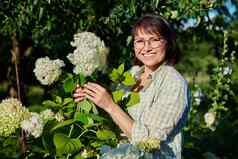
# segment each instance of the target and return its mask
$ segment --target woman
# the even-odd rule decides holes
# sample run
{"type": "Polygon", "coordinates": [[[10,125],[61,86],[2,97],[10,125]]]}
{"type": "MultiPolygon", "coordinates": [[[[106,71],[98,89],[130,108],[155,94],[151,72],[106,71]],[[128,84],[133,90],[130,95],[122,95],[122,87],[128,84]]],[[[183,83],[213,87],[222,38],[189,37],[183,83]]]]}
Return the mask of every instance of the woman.
{"type": "Polygon", "coordinates": [[[152,15],[146,15],[137,21],[133,28],[132,34],[134,39],[135,63],[140,65],[140,69],[136,74],[138,78],[138,82],[132,90],[140,92],[140,103],[133,107],[129,108],[129,115],[120,108],[113,100],[110,94],[101,86],[95,83],[88,82],[83,88],[77,88],[74,97],[76,102],[80,101],[85,97],[91,100],[98,106],[106,111],[111,116],[114,121],[126,135],[133,144],[135,144],[147,138],[155,138],[160,140],[161,142],[160,150],[154,154],[154,158],[159,158],[159,156],[163,155],[169,158],[181,159],[181,131],[186,120],[189,108],[189,93],[187,83],[181,75],[174,69],[173,65],[177,62],[178,52],[176,51],[175,34],[171,26],[163,17],[152,15]]]}

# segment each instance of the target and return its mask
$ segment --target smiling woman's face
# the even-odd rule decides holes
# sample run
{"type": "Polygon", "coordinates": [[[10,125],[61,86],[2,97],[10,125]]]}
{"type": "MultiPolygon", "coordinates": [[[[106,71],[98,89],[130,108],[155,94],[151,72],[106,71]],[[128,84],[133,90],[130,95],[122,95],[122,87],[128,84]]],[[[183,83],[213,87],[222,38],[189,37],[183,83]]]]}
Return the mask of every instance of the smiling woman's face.
{"type": "Polygon", "coordinates": [[[158,68],[159,65],[163,63],[165,59],[166,49],[166,40],[154,33],[154,34],[147,33],[142,30],[138,30],[138,31],[134,38],[134,43],[135,55],[138,60],[142,62],[145,66],[151,70],[154,70],[158,68]]]}

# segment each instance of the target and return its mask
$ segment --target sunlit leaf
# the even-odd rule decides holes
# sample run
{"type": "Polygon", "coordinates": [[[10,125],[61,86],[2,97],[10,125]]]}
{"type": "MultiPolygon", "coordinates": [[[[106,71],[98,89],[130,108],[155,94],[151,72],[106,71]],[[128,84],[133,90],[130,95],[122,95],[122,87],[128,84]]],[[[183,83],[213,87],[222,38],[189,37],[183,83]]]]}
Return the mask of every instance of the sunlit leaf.
{"type": "Polygon", "coordinates": [[[57,104],[61,104],[62,102],[62,98],[60,96],[56,96],[56,99],[55,100],[57,104]]]}
{"type": "Polygon", "coordinates": [[[136,80],[133,78],[132,74],[127,71],[126,73],[125,71],[124,75],[123,73],[124,79],[122,82],[123,84],[127,86],[131,86],[135,84],[136,84],[136,80]]]}
{"type": "Polygon", "coordinates": [[[117,103],[122,100],[123,94],[124,96],[124,91],[122,90],[117,90],[113,92],[112,91],[113,100],[117,103]]]}
{"type": "Polygon", "coordinates": [[[42,104],[47,107],[60,107],[60,105],[59,105],[54,102],[50,100],[45,100],[45,102],[44,100],[42,104]]]}
{"type": "Polygon", "coordinates": [[[73,100],[72,98],[64,98],[63,103],[62,105],[66,105],[74,101],[73,100]]]}
{"type": "Polygon", "coordinates": [[[101,140],[104,140],[115,139],[116,137],[115,133],[109,130],[98,130],[96,134],[97,138],[101,140]]]}
{"type": "Polygon", "coordinates": [[[92,104],[90,102],[92,101],[89,101],[86,99],[82,101],[77,104],[77,106],[78,106],[80,110],[84,110],[85,112],[89,113],[89,112],[92,108],[92,104]]]}
{"type": "Polygon", "coordinates": [[[83,123],[84,124],[93,124],[94,123],[92,118],[86,114],[84,113],[76,112],[74,116],[74,120],[77,121],[79,121],[83,123]]]}
{"type": "Polygon", "coordinates": [[[126,104],[127,107],[133,106],[134,105],[138,103],[139,103],[140,99],[139,93],[135,92],[131,92],[129,96],[129,100],[126,104]]]}

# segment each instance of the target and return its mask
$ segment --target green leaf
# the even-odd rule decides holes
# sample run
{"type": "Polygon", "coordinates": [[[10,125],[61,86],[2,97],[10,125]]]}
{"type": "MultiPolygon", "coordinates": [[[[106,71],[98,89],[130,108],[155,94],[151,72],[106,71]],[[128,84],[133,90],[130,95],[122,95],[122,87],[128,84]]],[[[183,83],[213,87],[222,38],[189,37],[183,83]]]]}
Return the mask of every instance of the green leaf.
{"type": "Polygon", "coordinates": [[[113,69],[111,73],[109,75],[110,80],[112,80],[114,82],[119,81],[120,77],[120,75],[117,71],[116,69],[113,69]]]}
{"type": "Polygon", "coordinates": [[[95,104],[93,102],[92,104],[92,110],[94,114],[99,114],[98,110],[97,109],[95,104]]]}
{"type": "Polygon", "coordinates": [[[85,159],[85,158],[81,156],[81,153],[77,153],[79,154],[75,155],[73,159],[85,159]]]}
{"type": "Polygon", "coordinates": [[[135,84],[136,84],[136,82],[134,78],[133,77],[130,72],[126,71],[128,72],[126,72],[123,74],[124,80],[123,79],[122,83],[127,86],[131,86],[135,84]]]}
{"type": "Polygon", "coordinates": [[[62,98],[60,96],[56,96],[56,99],[55,100],[57,104],[61,104],[62,102],[62,98]]]}
{"type": "Polygon", "coordinates": [[[92,118],[91,118],[86,114],[78,112],[76,112],[74,116],[74,120],[76,121],[80,121],[81,122],[84,124],[93,124],[93,122],[92,118]]]}
{"type": "Polygon", "coordinates": [[[72,98],[64,98],[63,105],[63,106],[68,104],[74,101],[73,100],[72,98]]]}
{"type": "Polygon", "coordinates": [[[80,151],[80,150],[83,145],[80,141],[79,139],[72,139],[67,136],[67,135],[60,133],[56,133],[54,136],[53,141],[56,148],[56,154],[60,155],[63,154],[73,154],[80,151]]]}
{"type": "Polygon", "coordinates": [[[59,105],[54,102],[50,100],[46,100],[45,102],[44,100],[42,104],[47,107],[60,107],[60,105],[59,105]]]}
{"type": "Polygon", "coordinates": [[[124,71],[124,64],[121,64],[116,70],[115,67],[109,75],[110,78],[113,82],[120,81],[120,79],[124,71]]]}
{"type": "Polygon", "coordinates": [[[124,64],[121,64],[118,68],[117,70],[120,75],[124,72],[124,64]]]}
{"type": "Polygon", "coordinates": [[[129,46],[129,45],[132,41],[133,37],[132,39],[132,36],[128,36],[127,39],[127,46],[129,46]]]}
{"type": "Polygon", "coordinates": [[[80,85],[83,86],[86,82],[86,77],[82,74],[80,74],[80,85]]]}
{"type": "Polygon", "coordinates": [[[69,120],[64,121],[58,124],[51,129],[51,131],[53,131],[59,128],[60,128],[73,124],[75,121],[73,119],[69,119],[69,120]]]}
{"type": "Polygon", "coordinates": [[[65,109],[72,108],[76,107],[75,106],[75,104],[73,103],[69,103],[69,104],[64,106],[65,109]]]}
{"type": "Polygon", "coordinates": [[[112,92],[113,100],[117,103],[122,100],[123,94],[124,96],[124,91],[122,90],[117,90],[112,92]]]}
{"type": "Polygon", "coordinates": [[[65,92],[69,93],[69,92],[73,91],[73,90],[75,87],[74,81],[72,77],[69,78],[65,80],[63,85],[65,92]]]}
{"type": "Polygon", "coordinates": [[[88,116],[94,120],[99,121],[99,122],[107,120],[107,119],[98,115],[94,114],[87,114],[88,116]]]}
{"type": "Polygon", "coordinates": [[[109,130],[98,130],[96,133],[97,138],[101,140],[104,140],[115,139],[116,137],[115,133],[109,130]]]}
{"type": "Polygon", "coordinates": [[[40,7],[39,18],[38,18],[40,21],[43,15],[44,8],[40,7]]]}
{"type": "Polygon", "coordinates": [[[82,101],[77,104],[77,106],[81,109],[79,110],[83,110],[87,113],[89,113],[92,108],[92,106],[90,102],[92,101],[89,101],[86,99],[82,101]]]}
{"type": "Polygon", "coordinates": [[[139,103],[140,99],[139,93],[135,92],[131,92],[129,96],[129,100],[126,104],[126,107],[129,107],[134,105],[138,103],[139,103]]]}

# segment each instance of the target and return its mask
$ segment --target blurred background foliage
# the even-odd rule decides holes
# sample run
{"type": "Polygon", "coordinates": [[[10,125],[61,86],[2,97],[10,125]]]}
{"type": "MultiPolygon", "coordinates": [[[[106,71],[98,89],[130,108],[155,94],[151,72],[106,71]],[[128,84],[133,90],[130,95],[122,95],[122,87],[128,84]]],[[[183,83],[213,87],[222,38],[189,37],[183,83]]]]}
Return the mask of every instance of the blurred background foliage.
{"type": "MultiPolygon", "coordinates": [[[[74,33],[82,31],[90,31],[95,33],[102,38],[110,49],[109,64],[111,67],[115,67],[124,62],[128,69],[132,64],[133,50],[132,46],[131,31],[132,26],[138,18],[147,13],[151,13],[161,15],[167,18],[175,28],[177,33],[177,41],[182,53],[180,62],[176,67],[184,76],[189,82],[193,95],[194,100],[192,107],[188,124],[184,131],[185,132],[183,154],[184,159],[238,159],[238,143],[236,140],[238,136],[238,66],[237,62],[238,36],[238,2],[234,0],[148,0],[119,0],[117,1],[108,0],[0,0],[0,100],[10,96],[16,97],[20,89],[20,97],[24,104],[30,107],[37,105],[41,102],[46,94],[48,87],[42,87],[36,80],[32,71],[34,67],[35,60],[39,57],[48,56],[51,58],[59,58],[67,62],[66,55],[74,50],[70,45],[74,33]],[[204,114],[211,110],[217,112],[215,129],[207,128],[204,119],[204,114]],[[225,68],[229,67],[228,73],[224,73],[225,68]],[[16,75],[16,66],[19,72],[16,75]]],[[[9,145],[17,145],[11,141],[6,145],[4,141],[0,139],[0,155],[6,158],[14,158],[14,148],[9,149],[9,145]]]]}

